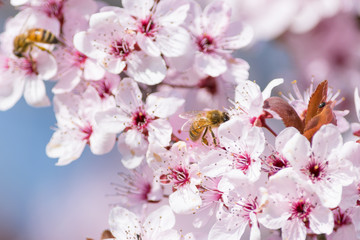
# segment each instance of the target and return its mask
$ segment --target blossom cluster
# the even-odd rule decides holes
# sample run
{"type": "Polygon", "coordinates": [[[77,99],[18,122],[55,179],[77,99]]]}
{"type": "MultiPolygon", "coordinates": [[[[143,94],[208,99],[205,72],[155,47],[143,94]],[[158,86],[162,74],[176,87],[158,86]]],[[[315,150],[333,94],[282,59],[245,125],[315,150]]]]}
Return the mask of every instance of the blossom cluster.
{"type": "MultiPolygon", "coordinates": [[[[331,239],[360,239],[360,144],[355,140],[344,141],[342,134],[351,127],[354,136],[360,137],[360,124],[348,122],[345,118],[350,111],[338,109],[340,92],[334,92],[326,80],[318,84],[311,83],[309,89],[302,94],[295,81],[293,85],[294,94],[273,96],[271,91],[283,83],[281,78],[273,79],[263,91],[256,82],[249,80],[249,65],[245,60],[234,56],[236,50],[249,46],[252,41],[277,37],[287,31],[284,38],[291,46],[292,34],[310,31],[324,18],[329,18],[348,8],[355,9],[356,3],[344,4],[340,1],[251,1],[201,1],[202,5],[193,0],[122,0],[122,7],[109,6],[92,0],[11,0],[11,4],[19,8],[20,12],[6,23],[5,30],[0,36],[0,110],[9,110],[23,96],[30,106],[41,107],[53,104],[57,122],[55,131],[45,150],[49,157],[58,159],[56,165],[67,165],[79,158],[87,145],[96,156],[106,154],[116,146],[121,155],[120,159],[125,170],[120,174],[122,181],[114,186],[120,201],[112,210],[109,219],[110,230],[103,239],[228,239],[301,239],[324,237],[331,239]],[[283,129],[277,133],[270,127],[268,119],[274,119],[283,123],[283,129]],[[54,96],[51,102],[46,92],[45,81],[56,81],[51,90],[54,96]],[[263,30],[264,21],[274,25],[263,30]],[[289,8],[278,15],[279,8],[289,8]]],[[[360,97],[356,88],[354,95],[357,117],[360,122],[360,97]]]]}

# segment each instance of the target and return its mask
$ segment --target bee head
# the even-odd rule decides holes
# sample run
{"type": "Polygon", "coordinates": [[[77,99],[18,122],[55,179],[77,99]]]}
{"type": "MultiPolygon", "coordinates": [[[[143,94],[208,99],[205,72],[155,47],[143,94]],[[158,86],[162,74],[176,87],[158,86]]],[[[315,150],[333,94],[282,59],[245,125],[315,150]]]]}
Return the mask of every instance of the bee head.
{"type": "Polygon", "coordinates": [[[21,51],[16,51],[18,50],[14,49],[13,52],[14,55],[19,58],[23,57],[23,55],[21,51]]]}
{"type": "Polygon", "coordinates": [[[223,122],[225,122],[229,120],[230,118],[227,112],[223,112],[222,117],[223,122]]]}

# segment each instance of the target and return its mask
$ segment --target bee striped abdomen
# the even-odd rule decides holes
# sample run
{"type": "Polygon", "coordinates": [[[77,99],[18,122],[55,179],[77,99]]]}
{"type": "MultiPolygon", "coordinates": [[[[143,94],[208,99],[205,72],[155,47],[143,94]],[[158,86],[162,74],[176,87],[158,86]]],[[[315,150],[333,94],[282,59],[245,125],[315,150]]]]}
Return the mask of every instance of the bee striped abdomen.
{"type": "Polygon", "coordinates": [[[189,135],[191,140],[193,141],[197,141],[200,137],[205,128],[208,127],[209,123],[210,122],[206,119],[204,118],[200,118],[196,120],[192,123],[192,124],[190,128],[189,135]]]}
{"type": "Polygon", "coordinates": [[[54,34],[47,30],[39,28],[36,28],[28,30],[28,39],[34,42],[45,43],[50,44],[54,44],[59,43],[59,41],[54,34]]]}

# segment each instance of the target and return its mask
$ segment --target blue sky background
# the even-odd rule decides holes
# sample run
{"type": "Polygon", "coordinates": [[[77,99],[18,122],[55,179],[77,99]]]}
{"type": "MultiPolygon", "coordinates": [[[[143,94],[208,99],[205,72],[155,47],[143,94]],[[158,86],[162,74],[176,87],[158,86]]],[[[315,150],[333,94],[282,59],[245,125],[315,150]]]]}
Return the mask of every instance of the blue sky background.
{"type": "MultiPolygon", "coordinates": [[[[55,167],[56,159],[51,159],[46,156],[45,148],[53,132],[51,128],[56,122],[52,107],[42,108],[34,108],[27,105],[22,98],[13,108],[5,112],[0,112],[0,239],[15,240],[37,240],[42,239],[61,240],[84,239],[88,237],[99,238],[101,231],[107,227],[107,219],[111,203],[116,203],[116,198],[105,195],[113,193],[110,182],[116,182],[117,178],[116,174],[121,169],[120,156],[115,148],[110,154],[102,156],[93,156],[87,147],[81,158],[67,166],[61,167],[55,167]]],[[[239,56],[248,61],[251,67],[250,80],[256,80],[263,88],[272,78],[284,77],[288,87],[293,79],[291,62],[283,49],[274,43],[261,43],[244,52],[240,52],[239,56]]],[[[3,31],[5,18],[12,16],[17,12],[6,2],[0,9],[0,30],[3,31]]],[[[51,88],[54,83],[49,83],[47,87],[49,95],[52,99],[51,88]]]]}

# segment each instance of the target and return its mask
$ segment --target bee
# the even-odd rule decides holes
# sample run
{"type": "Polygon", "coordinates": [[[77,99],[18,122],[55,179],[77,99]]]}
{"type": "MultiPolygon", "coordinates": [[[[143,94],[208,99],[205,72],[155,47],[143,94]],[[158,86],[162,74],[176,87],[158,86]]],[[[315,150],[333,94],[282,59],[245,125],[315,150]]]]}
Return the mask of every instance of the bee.
{"type": "Polygon", "coordinates": [[[206,135],[209,130],[213,139],[214,144],[217,145],[215,135],[212,129],[213,128],[219,127],[220,124],[225,122],[229,120],[229,116],[228,113],[217,110],[211,110],[209,111],[192,111],[181,114],[179,116],[184,119],[189,119],[181,128],[182,131],[188,131],[190,138],[193,142],[197,141],[201,137],[202,144],[209,145],[207,140],[206,135]]]}
{"type": "Polygon", "coordinates": [[[49,31],[45,29],[39,28],[32,28],[23,33],[21,33],[14,38],[13,45],[14,46],[13,51],[14,55],[18,57],[18,58],[25,57],[24,54],[28,52],[31,59],[31,52],[33,47],[36,47],[43,51],[50,53],[48,54],[52,54],[49,50],[37,44],[37,43],[54,44],[62,43],[54,34],[49,31]]]}

